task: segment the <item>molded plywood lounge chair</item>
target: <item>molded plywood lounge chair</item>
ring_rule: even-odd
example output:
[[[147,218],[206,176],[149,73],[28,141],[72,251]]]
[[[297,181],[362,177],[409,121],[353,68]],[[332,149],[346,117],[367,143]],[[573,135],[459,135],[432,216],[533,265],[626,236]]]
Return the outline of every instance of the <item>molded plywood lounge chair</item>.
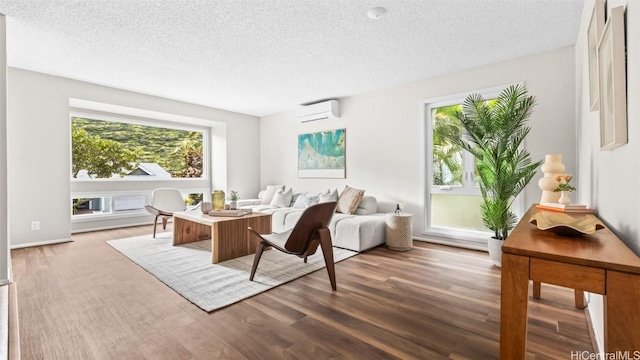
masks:
[[[154,225],[153,236],[155,239],[157,222],[158,217],[162,217],[163,229],[166,229],[168,219],[172,217],[174,212],[180,211],[184,211],[186,207],[183,197],[179,190],[170,188],[160,188],[153,191],[152,202],[153,203],[145,205],[145,209],[150,213],[155,216]]]
[[[285,253],[295,255],[304,259],[305,264],[307,261],[307,257],[314,254],[319,244],[322,250],[332,289],[336,291],[336,284],[332,242],[330,233],[328,226],[337,206],[337,202],[327,202],[310,206],[305,210],[296,224],[291,230],[282,233],[274,234],[260,234],[249,227],[250,236],[254,236],[259,238],[260,242],[257,246],[250,278],[252,282],[263,251],[270,246]]]

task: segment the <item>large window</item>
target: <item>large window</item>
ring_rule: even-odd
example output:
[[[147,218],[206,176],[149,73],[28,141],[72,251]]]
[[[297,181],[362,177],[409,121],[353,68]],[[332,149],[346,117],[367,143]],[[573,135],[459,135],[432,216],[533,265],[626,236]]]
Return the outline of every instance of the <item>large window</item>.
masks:
[[[71,152],[71,164],[70,175],[71,181],[70,204],[72,231],[85,231],[118,226],[138,225],[146,222],[149,214],[145,209],[145,204],[151,204],[153,190],[167,187],[179,189],[185,199],[186,209],[191,208],[203,200],[203,194],[210,193],[210,128],[199,124],[194,120],[177,117],[175,121],[163,114],[161,119],[143,118],[136,115],[112,114],[91,110],[77,109],[70,112]]]
[[[426,177],[427,181],[426,188],[425,229],[426,233],[459,239],[485,241],[490,232],[483,223],[480,206],[482,201],[475,164],[475,158],[451,141],[452,138],[463,136],[461,125],[455,114],[461,110],[461,105],[468,94],[461,94],[432,100],[425,102],[426,140],[426,156],[427,160]],[[486,99],[496,98],[499,93],[500,88],[477,91]],[[489,106],[494,101],[489,100]]]
[[[192,129],[162,125],[155,125],[122,121],[105,120],[81,115],[72,115],[71,120],[72,144],[72,165],[71,174],[72,178],[88,180],[92,179],[161,180],[176,178],[205,178],[206,153],[204,149],[206,131],[199,129]]]
[[[475,170],[475,161],[472,155],[463,150],[452,142],[450,138],[462,136],[460,121],[455,116],[456,112],[461,110],[460,101],[456,101],[452,104],[446,103],[427,105],[429,112],[428,116],[431,144],[430,149],[430,171],[428,223],[430,230],[449,231],[487,231],[482,222],[480,211],[481,196]]]

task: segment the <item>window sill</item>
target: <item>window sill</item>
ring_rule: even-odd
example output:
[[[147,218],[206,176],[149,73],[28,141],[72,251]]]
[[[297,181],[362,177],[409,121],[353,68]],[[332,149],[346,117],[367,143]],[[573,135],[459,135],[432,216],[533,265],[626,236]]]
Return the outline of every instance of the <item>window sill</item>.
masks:
[[[155,182],[178,181],[198,181],[207,180],[207,178],[204,177],[200,178],[163,178],[165,179],[158,178],[154,179],[140,178],[72,178],[69,180],[73,183],[83,183],[106,182]]]
[[[71,223],[80,223],[87,222],[102,221],[134,217],[151,216],[146,210],[136,210],[134,211],[119,211],[115,213],[87,214],[88,215],[72,215]]]

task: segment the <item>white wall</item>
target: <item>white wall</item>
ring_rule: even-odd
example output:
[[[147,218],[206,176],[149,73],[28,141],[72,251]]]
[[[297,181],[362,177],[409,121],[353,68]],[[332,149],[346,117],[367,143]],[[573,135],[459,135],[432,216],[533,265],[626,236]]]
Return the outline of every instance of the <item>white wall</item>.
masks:
[[[394,203],[406,203],[405,211],[414,214],[414,235],[419,235],[424,228],[425,168],[425,149],[424,120],[422,116],[422,100],[495,86],[524,81],[531,95],[535,95],[538,101],[530,123],[532,130],[525,145],[535,159],[543,159],[546,153],[561,153],[568,173],[576,173],[574,48],[570,47],[457,73],[340,99],[341,119],[298,124],[294,110],[261,118],[261,181],[263,189],[268,184],[281,183],[298,190],[313,191],[336,187],[341,191],[345,184],[365,190],[382,202],[382,211],[391,211]],[[346,151],[347,179],[297,179],[297,134],[335,128],[346,128]],[[526,190],[525,203],[527,207],[541,198],[536,182],[542,176],[541,172]]]
[[[6,38],[6,17],[0,14],[0,284],[5,284],[9,282],[9,263],[10,265],[8,238],[8,207],[7,209],[8,187],[7,162],[8,162],[7,149],[7,64],[6,47],[7,43]]]
[[[256,117],[195,105],[98,85],[9,67],[9,79],[8,148],[8,160],[10,232],[10,246],[15,247],[70,239],[70,135],[69,98],[80,99],[95,102],[211,121],[213,126],[219,123],[224,123],[224,148],[217,151],[226,151],[226,178],[222,179],[214,173],[213,186],[234,189],[246,194],[255,194],[259,188],[259,140],[260,122]],[[32,220],[40,220],[40,231],[31,231],[30,225]]]
[[[640,190],[635,186],[639,176],[638,157],[640,152],[640,87],[640,1],[610,0],[606,1],[608,9],[621,5],[626,6],[627,84],[627,111],[628,143],[611,151],[599,151],[599,112],[589,110],[589,84],[587,42],[587,30],[594,5],[594,0],[587,0],[585,4],[579,34],[575,48],[576,74],[576,103],[578,126],[578,164],[579,168],[578,189],[589,189],[580,193],[579,201],[597,208],[598,215],[636,254],[640,255]],[[596,336],[601,347],[603,342],[603,301],[600,295],[589,294],[589,310],[596,329]]]

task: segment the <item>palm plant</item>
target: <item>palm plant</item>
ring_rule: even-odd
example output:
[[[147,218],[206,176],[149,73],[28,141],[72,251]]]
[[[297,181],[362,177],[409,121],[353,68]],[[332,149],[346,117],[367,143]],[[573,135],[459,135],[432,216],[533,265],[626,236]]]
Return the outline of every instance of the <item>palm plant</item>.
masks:
[[[514,200],[534,176],[542,161],[533,162],[528,151],[520,147],[531,129],[525,125],[531,114],[535,101],[534,96],[528,96],[526,88],[522,85],[512,85],[502,91],[497,99],[490,104],[479,94],[470,95],[465,100],[462,107],[455,115],[459,120],[464,131],[462,137],[452,137],[451,140],[470,153],[476,158],[476,170],[480,177],[480,188],[483,199],[481,207],[483,223],[495,233],[494,239],[505,240],[518,221],[517,217],[510,209]]]

